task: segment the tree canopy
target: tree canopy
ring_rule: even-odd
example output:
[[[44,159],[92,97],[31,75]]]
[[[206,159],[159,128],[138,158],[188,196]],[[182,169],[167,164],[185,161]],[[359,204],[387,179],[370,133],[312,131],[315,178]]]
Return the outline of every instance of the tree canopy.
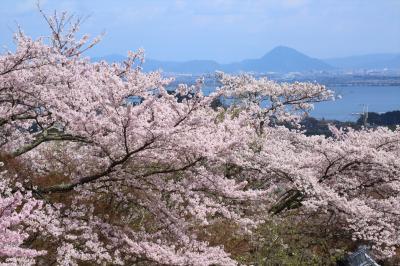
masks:
[[[8,264],[29,265],[40,261],[60,265],[79,265],[83,263],[106,265],[237,265],[239,261],[221,241],[211,241],[215,226],[226,224],[232,235],[245,237],[254,234],[261,225],[295,212],[294,220],[301,221],[311,216],[334,233],[353,242],[367,244],[379,258],[394,257],[400,244],[400,127],[393,130],[382,128],[357,130],[330,128],[334,137],[306,136],[297,125],[312,107],[313,103],[333,99],[335,93],[316,83],[278,83],[264,78],[257,79],[247,75],[233,76],[217,72],[220,85],[209,97],[202,94],[200,81],[194,86],[179,85],[173,94],[165,89],[171,81],[158,72],[143,73],[140,66],[144,51],[129,52],[126,60],[120,63],[92,62],[83,54],[100,40],[92,40],[86,35],[78,39],[79,22],[64,13],[54,16],[43,15],[51,31],[51,36],[32,40],[21,31],[15,34],[16,49],[0,55],[0,226],[0,261]],[[211,104],[221,97],[231,98],[232,102],[226,109]],[[279,122],[292,123],[294,130],[280,126]],[[132,98],[141,99],[133,103]]]

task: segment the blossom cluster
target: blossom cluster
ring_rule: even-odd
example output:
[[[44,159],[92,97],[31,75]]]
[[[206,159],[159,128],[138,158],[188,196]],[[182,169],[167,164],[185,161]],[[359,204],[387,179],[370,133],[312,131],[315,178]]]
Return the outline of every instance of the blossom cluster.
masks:
[[[352,240],[366,242],[382,257],[392,256],[399,246],[400,175],[400,129],[392,130],[382,128],[357,131],[332,128],[335,137],[305,136],[302,131],[283,128],[281,122],[296,122],[312,108],[312,103],[333,99],[333,92],[318,84],[310,83],[281,84],[263,78],[257,79],[247,75],[234,76],[218,73],[221,86],[208,97],[201,93],[201,80],[195,86],[179,85],[174,92],[166,89],[171,80],[165,78],[158,72],[143,73],[139,63],[143,60],[143,51],[131,52],[123,63],[92,62],[82,53],[99,41],[90,42],[87,36],[77,40],[78,24],[73,24],[69,31],[63,28],[69,20],[64,12],[59,19],[45,16],[52,32],[50,39],[32,39],[20,32],[15,36],[16,50],[0,54],[0,158],[6,158],[0,185],[0,230],[3,236],[0,240],[0,262],[21,265],[52,261],[60,265],[78,265],[82,263],[124,265],[139,263],[170,265],[237,265],[236,261],[222,245],[208,243],[206,236],[210,227],[223,221],[237,226],[236,234],[250,234],[265,218],[298,208],[307,213],[317,213],[351,235]],[[212,108],[212,103],[219,97],[231,98],[234,102],[227,108]],[[30,170],[23,176],[13,174],[16,162]]]

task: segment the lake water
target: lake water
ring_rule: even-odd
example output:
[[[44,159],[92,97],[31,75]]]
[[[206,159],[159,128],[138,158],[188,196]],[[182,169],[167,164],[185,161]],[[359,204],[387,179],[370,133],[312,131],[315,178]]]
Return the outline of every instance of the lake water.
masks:
[[[342,86],[338,87],[330,86],[326,86],[330,89],[335,91],[335,93],[341,95],[343,99],[337,99],[336,101],[319,103],[315,104],[315,108],[311,113],[311,115],[317,118],[334,119],[344,121],[355,121],[359,116],[354,114],[363,112],[363,109],[367,107],[369,112],[384,112],[396,110],[400,110],[400,86]]]
[[[314,109],[311,113],[311,116],[321,119],[322,118],[331,120],[350,121],[356,121],[361,113],[368,108],[368,112],[375,112],[380,113],[397,110],[400,110],[400,87],[398,82],[396,85],[347,85],[325,84],[327,88],[335,91],[335,94],[339,95],[343,98],[337,100],[319,103],[315,104]],[[210,82],[203,87],[203,93],[207,95],[215,90],[216,83],[213,84]],[[178,80],[178,84],[179,82],[190,84],[194,82],[194,80],[189,78],[185,80]]]

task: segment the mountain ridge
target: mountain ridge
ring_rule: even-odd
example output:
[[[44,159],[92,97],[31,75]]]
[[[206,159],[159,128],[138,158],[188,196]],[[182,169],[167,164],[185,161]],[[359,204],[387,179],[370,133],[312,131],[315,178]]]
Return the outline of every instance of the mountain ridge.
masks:
[[[298,72],[317,70],[317,71],[326,70],[332,70],[333,67],[325,63],[321,60],[310,57],[292,48],[284,46],[277,46],[260,58],[258,59],[247,59],[243,60],[238,64],[240,65],[239,69],[245,71],[250,71],[263,72],[267,71],[274,72],[291,72],[300,71]]]
[[[311,57],[292,48],[284,46],[277,46],[259,58],[247,59],[232,63],[222,64],[214,60],[199,60],[177,61],[165,61],[153,59],[147,59],[143,65],[144,71],[150,71],[161,70],[165,72],[196,74],[210,73],[217,71],[222,71],[234,73],[239,72],[254,72],[258,73],[275,72],[281,73],[296,72],[325,71],[354,69],[352,70],[365,69],[400,69],[400,54],[374,54],[323,59],[319,59]],[[99,61],[104,60],[110,62],[117,62],[122,60],[126,57],[118,54],[112,54],[101,57],[93,58],[93,61]]]
[[[396,69],[400,69],[400,54],[394,53],[378,53],[372,54],[361,55],[342,57],[323,59],[325,62],[337,68],[344,69],[382,69],[387,68]]]

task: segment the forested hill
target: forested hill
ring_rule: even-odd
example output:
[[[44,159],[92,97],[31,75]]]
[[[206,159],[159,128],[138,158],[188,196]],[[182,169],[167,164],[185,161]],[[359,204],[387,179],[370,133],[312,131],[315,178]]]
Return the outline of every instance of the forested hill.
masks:
[[[146,59],[143,67],[145,71],[161,70],[165,72],[196,74],[212,73],[216,71],[221,71],[233,73],[244,72],[253,72],[257,73],[276,72],[280,73],[297,72],[320,71],[351,70],[367,70],[400,69],[400,54],[374,54],[324,59],[319,59],[313,58],[292,48],[284,46],[278,46],[259,58],[251,59],[245,59],[241,61],[227,64],[222,64],[212,60],[167,61],[151,59]],[[104,60],[108,62],[121,62],[125,57],[118,54],[112,54],[106,56],[93,58],[93,61],[97,61]]]
[[[278,46],[259,58],[253,59],[247,59],[237,62],[226,64],[221,64],[212,60],[194,60],[182,62],[170,61],[162,61],[150,59],[147,59],[143,66],[145,71],[162,70],[165,72],[184,73],[196,74],[203,73],[208,73],[217,71],[234,72],[274,72],[280,72],[282,73],[298,71],[298,72],[311,71],[331,70],[335,68],[320,60],[310,57],[294,49],[283,46]],[[93,59],[94,61],[105,60],[109,62],[116,62],[121,61],[124,57],[120,55],[110,55]]]

